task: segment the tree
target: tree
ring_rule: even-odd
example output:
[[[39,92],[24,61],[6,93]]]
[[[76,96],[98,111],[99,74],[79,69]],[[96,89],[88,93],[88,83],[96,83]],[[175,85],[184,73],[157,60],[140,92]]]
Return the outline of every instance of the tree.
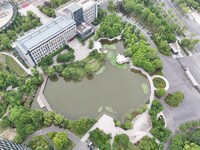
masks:
[[[134,12],[138,15],[142,13],[143,6],[141,4],[137,4],[134,9]]]
[[[72,79],[73,75],[75,75],[76,70],[73,68],[67,68],[69,67],[65,68],[62,72],[62,76],[67,79]]]
[[[168,94],[165,99],[165,102],[169,105],[173,107],[177,107],[178,106],[181,101],[182,103],[182,101],[184,98],[184,94],[183,93],[178,91],[179,92],[175,92],[171,94]]]
[[[86,133],[93,125],[96,121],[94,119],[80,118],[79,120],[72,122],[69,124],[69,128],[73,130],[71,131],[75,131],[73,132],[79,135],[82,135]]]
[[[92,75],[93,74],[93,70],[92,66],[88,64],[89,65],[85,65],[85,67],[84,67],[86,72],[88,75]]]
[[[145,8],[144,12],[143,10],[141,16],[143,20],[146,20],[150,14],[150,10],[147,8]]]
[[[97,128],[97,129],[94,130],[90,132],[90,136],[89,138],[93,143],[95,146],[102,150],[111,150],[110,139],[111,139],[111,135],[108,135],[103,132],[103,131]]]
[[[101,24],[99,29],[96,34],[97,34],[98,37],[105,37],[112,38],[117,36],[120,35],[121,32],[123,28],[123,25],[121,20],[115,13],[111,13],[113,14],[110,14],[106,16],[105,17],[102,23]]]
[[[62,124],[64,121],[64,116],[60,114],[55,114],[54,116],[55,120],[54,121],[55,125],[57,125],[62,126]]]
[[[133,127],[132,123],[130,123],[132,122],[128,120],[124,123],[123,128],[126,130],[134,128]]]
[[[43,67],[52,65],[53,64],[53,60],[51,56],[49,55],[43,58],[42,59],[39,64]]]
[[[122,150],[120,149],[128,150],[130,147],[129,137],[125,134],[120,134],[122,135],[116,135],[114,138],[113,150]]]
[[[158,144],[156,143],[154,138],[150,138],[146,136],[140,140],[138,145],[138,149],[141,150],[163,150],[164,148],[162,144]]]
[[[57,150],[61,150],[66,149],[69,143],[67,136],[68,135],[64,132],[58,132],[53,139],[53,144],[54,142],[55,147]]]
[[[172,139],[171,145],[170,146],[170,150],[182,150],[184,146],[184,142],[183,137],[181,134],[179,134],[175,135]]]
[[[44,120],[44,125],[49,126],[53,123],[54,119],[54,112],[52,111],[48,111],[43,114]]]
[[[42,111],[34,110],[29,109],[22,106],[15,106],[10,110],[10,114],[9,118],[12,123],[16,128],[16,130],[22,140],[28,135],[32,133],[43,125],[43,113]]]
[[[89,40],[89,44],[88,48],[91,49],[92,49],[94,45],[94,41],[93,40]]]
[[[48,67],[48,68],[46,72],[49,77],[52,78],[56,76],[56,71],[54,67],[52,66]]]

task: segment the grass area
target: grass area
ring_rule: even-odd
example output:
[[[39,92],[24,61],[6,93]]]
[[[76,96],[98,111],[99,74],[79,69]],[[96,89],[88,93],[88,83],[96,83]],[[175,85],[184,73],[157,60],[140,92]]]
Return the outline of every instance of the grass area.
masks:
[[[117,58],[117,53],[111,51],[109,52],[108,53],[107,58],[113,66],[117,67],[119,69],[128,69],[128,65],[126,64],[119,64],[116,62]]]
[[[165,88],[166,86],[166,84],[164,80],[160,78],[157,77],[153,79],[153,83],[156,88]]]
[[[109,49],[116,50],[117,48],[115,44],[104,44],[103,47],[103,49]]]
[[[148,87],[146,83],[142,83],[141,87],[142,87],[144,95],[145,94],[149,93],[148,92]]]
[[[5,58],[5,62],[11,69],[14,73],[20,77],[27,77],[28,75],[17,63],[12,57],[6,56]]]

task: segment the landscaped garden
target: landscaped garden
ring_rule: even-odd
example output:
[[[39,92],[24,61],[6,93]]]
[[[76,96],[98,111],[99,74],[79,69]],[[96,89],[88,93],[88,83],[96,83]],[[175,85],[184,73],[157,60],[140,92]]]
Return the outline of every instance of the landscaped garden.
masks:
[[[11,43],[17,39],[17,36],[23,34],[23,33],[28,31],[40,25],[41,25],[40,18],[37,17],[33,12],[29,11],[27,12],[27,16],[21,16],[18,12],[12,22],[12,23],[9,27],[9,28],[4,29],[0,34],[1,45],[0,46],[0,51],[5,50],[10,50],[11,48]]]
[[[152,125],[153,127],[150,132],[151,132],[153,136],[159,140],[159,141],[164,143],[167,142],[167,141],[171,134],[171,131],[169,129],[165,128],[165,122],[163,118],[161,117],[157,118],[158,113],[159,113],[163,110],[163,106],[162,105],[158,100],[154,100],[152,103],[151,109],[149,110],[149,114],[151,117]]]
[[[200,126],[199,120],[195,121],[195,120],[193,121],[184,123],[179,126],[179,131],[173,137],[171,141],[170,148],[170,150],[184,149],[187,150],[196,150],[200,149],[200,133],[199,124]]]
[[[157,77],[153,79],[153,83],[155,88],[165,88],[166,86],[166,82],[161,78]]]

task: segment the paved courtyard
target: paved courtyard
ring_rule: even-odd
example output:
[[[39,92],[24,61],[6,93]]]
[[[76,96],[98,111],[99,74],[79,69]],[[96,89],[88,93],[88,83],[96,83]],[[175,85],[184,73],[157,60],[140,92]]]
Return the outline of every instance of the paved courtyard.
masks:
[[[88,56],[90,51],[91,51],[88,47],[88,41],[89,41],[88,39],[86,43],[84,44],[86,45],[84,45],[77,40],[79,39],[74,38],[76,39],[74,39],[67,44],[75,50],[74,55],[75,53],[75,61],[78,61],[82,60]]]
[[[97,128],[101,129],[102,130],[107,134],[111,134],[112,138],[111,143],[113,143],[114,137],[117,135],[121,134],[125,134],[129,136],[130,142],[135,143],[139,141],[139,140],[145,136],[149,136],[149,132],[152,127],[151,124],[150,115],[149,117],[148,112],[144,112],[143,114],[139,115],[136,119],[132,121],[133,127],[134,128],[126,131],[123,129],[119,127],[115,127],[115,126],[113,118],[105,114],[103,115],[102,116],[94,126],[83,136],[81,140],[82,142],[86,142],[89,137],[89,133]]]

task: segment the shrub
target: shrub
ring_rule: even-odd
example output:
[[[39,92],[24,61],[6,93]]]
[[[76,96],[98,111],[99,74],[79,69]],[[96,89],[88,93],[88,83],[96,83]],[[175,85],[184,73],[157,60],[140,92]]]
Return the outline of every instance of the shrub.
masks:
[[[130,123],[132,122],[128,120],[122,125],[122,129],[123,128],[126,130],[132,129],[133,127],[132,123]]]
[[[154,86],[157,88],[165,88],[166,87],[166,83],[165,82],[162,78],[157,77],[153,79]]]
[[[182,103],[182,101],[184,98],[184,94],[181,92],[175,92],[171,94],[168,94],[166,98],[165,97],[165,102],[169,105],[173,107],[177,107],[178,106],[181,101]]]
[[[156,92],[157,96],[162,97],[164,97],[166,94],[166,92],[164,88],[157,88]]]
[[[94,47],[94,42],[95,41],[91,40],[90,39],[88,48],[91,49]]]

